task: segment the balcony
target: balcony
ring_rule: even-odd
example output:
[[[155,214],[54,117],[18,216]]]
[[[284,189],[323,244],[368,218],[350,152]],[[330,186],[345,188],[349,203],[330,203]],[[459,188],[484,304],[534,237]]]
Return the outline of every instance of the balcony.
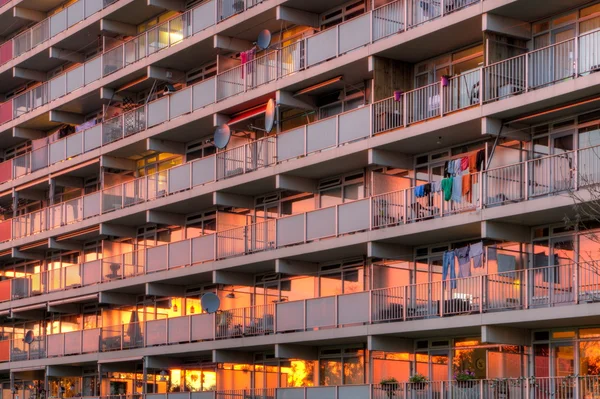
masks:
[[[207,341],[347,327],[352,326],[452,317],[459,315],[469,315],[592,303],[600,302],[600,282],[599,261],[594,261],[505,271],[488,274],[488,263],[479,271],[474,268],[472,277],[442,279],[442,275],[433,276],[439,281],[370,290],[354,293],[233,309],[225,309],[215,314],[205,313],[111,326],[91,330],[77,331],[41,337],[33,355],[40,357],[51,357]],[[161,265],[174,258],[184,259],[189,248],[183,248],[177,245],[150,248],[145,257],[155,265]],[[0,355],[4,361],[24,360],[22,340],[14,340],[6,349],[9,354]],[[490,262],[489,252],[485,259]]]
[[[77,67],[66,72],[39,86],[27,91],[0,105],[0,125],[14,120],[38,108],[88,85],[152,54],[181,42],[185,39],[215,25],[225,19],[224,15],[231,16],[239,13],[260,3],[253,0],[241,3],[224,0],[211,0],[172,18],[126,42],[107,51]],[[53,32],[51,22],[52,18],[59,17],[66,27],[70,26],[69,15],[79,16],[84,10],[84,0],[81,0],[63,11],[40,24],[46,30],[50,29],[50,38],[61,31]],[[33,36],[35,45],[44,41],[38,38],[47,36],[39,33],[33,34],[28,31],[23,34],[23,40],[28,46]],[[95,0],[107,2],[106,7],[116,0]],[[21,40],[19,36],[13,40]],[[0,54],[4,51],[0,47]]]
[[[11,39],[0,46],[0,66],[32,49],[87,18],[117,1],[118,0],[78,0],[61,11],[42,21]]]
[[[366,119],[360,121],[364,133],[349,134],[357,139],[404,127],[459,111],[504,99],[525,92],[595,72],[600,64],[600,55],[595,49],[600,37],[600,32],[596,31],[558,44],[453,77],[448,80],[403,93],[396,99],[390,98],[372,104],[372,127]],[[15,179],[54,163],[76,156],[198,110],[222,100],[285,77],[319,62],[320,56],[309,56],[312,50],[326,58],[338,54],[337,45],[313,38],[344,30],[343,24],[219,74],[216,78],[203,81],[93,127],[63,142],[54,143],[51,148],[43,149],[0,164],[0,182]],[[103,76],[102,65],[113,65],[117,70],[129,63],[127,54],[137,54],[137,50],[123,53],[129,44],[137,46],[136,39],[112,50],[82,66],[56,78],[62,82],[53,85],[61,93],[67,93],[69,75],[79,82],[87,80],[90,72],[95,80]],[[17,108],[27,112],[33,103],[41,103],[52,83],[22,94],[11,102],[0,105],[0,120],[3,112],[11,119],[13,102],[21,104]],[[392,32],[376,21],[376,16],[386,10],[392,16],[398,13],[393,9],[401,3],[392,3],[348,22],[353,23],[372,15],[375,30],[379,32],[374,38]],[[301,139],[291,135],[281,139],[281,160],[295,156],[291,153],[286,156],[284,148],[298,149],[283,142],[288,139],[299,145]],[[187,21],[184,14],[176,18],[178,22],[167,21],[167,26],[154,29],[171,29],[176,26],[177,32]],[[308,143],[303,153],[312,153],[313,145]],[[148,37],[139,37],[139,42],[148,43]],[[214,3],[205,3],[199,8],[206,7],[214,7]],[[332,49],[319,49],[328,44]],[[192,20],[195,14],[195,9],[190,11]],[[192,33],[197,25],[191,24]],[[296,136],[303,134],[297,129]],[[144,49],[143,54],[152,51]],[[317,125],[309,125],[311,130]]]

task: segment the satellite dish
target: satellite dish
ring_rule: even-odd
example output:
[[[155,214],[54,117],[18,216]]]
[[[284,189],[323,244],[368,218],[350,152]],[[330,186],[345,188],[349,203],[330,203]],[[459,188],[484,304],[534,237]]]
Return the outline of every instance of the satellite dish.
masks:
[[[214,134],[214,143],[216,147],[220,149],[224,149],[228,144],[230,140],[231,136],[231,132],[230,128],[226,123],[217,127]]]
[[[24,338],[23,337],[23,342],[28,343],[26,344],[31,344],[34,340],[34,333],[32,330],[28,330],[26,334]]]
[[[209,292],[210,293],[205,293],[201,298],[201,303],[202,309],[206,311],[208,313],[213,313],[217,312],[218,309],[219,311],[220,304],[220,300],[218,296],[216,294]]]
[[[265,115],[265,131],[269,134],[272,130],[274,125],[275,119],[275,103],[273,99],[269,99],[266,106]]]
[[[263,29],[258,35],[258,37],[256,43],[257,47],[262,50],[267,49],[270,45],[272,37],[271,32],[267,29]]]

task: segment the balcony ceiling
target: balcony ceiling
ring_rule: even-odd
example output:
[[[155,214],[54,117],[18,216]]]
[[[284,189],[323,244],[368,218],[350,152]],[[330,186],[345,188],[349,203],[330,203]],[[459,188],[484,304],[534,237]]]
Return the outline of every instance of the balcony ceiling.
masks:
[[[347,3],[347,0],[330,0],[326,1],[318,0],[288,0],[285,4],[286,7],[295,8],[301,10],[315,13],[319,14],[327,11],[339,6]],[[370,5],[370,1],[366,4]]]
[[[32,22],[17,18],[13,17],[13,8],[7,8],[5,13],[0,14],[0,25],[2,28],[2,36],[8,37],[12,34],[17,32],[24,27]],[[20,6],[27,1],[24,1],[18,5]]]
[[[438,19],[424,24],[414,29],[424,31],[420,35],[411,40],[406,41],[392,48],[378,52],[376,55],[407,62],[415,63],[443,54],[454,51],[459,48],[479,43],[482,41],[482,16],[479,14],[458,23],[449,25],[443,23],[443,19]],[[394,35],[390,38],[381,40],[394,40]],[[440,24],[439,28],[436,29],[434,24]]]
[[[135,0],[124,6],[120,7],[108,16],[107,19],[120,22],[136,25],[145,21],[166,11],[166,10],[159,7],[148,5],[147,0]]]
[[[261,30],[268,29],[274,32],[281,30],[282,26],[285,27],[285,24],[282,25],[283,21],[276,20],[276,7],[272,7],[267,10],[249,18],[245,15],[246,19],[237,21],[241,17],[231,17],[231,24],[227,20],[221,23],[222,24],[232,25],[222,31],[221,35],[234,37],[236,38],[255,42]],[[233,22],[238,22],[234,24]]]
[[[0,73],[0,93],[4,94],[19,87],[24,85],[30,81],[28,79],[18,78],[13,77],[13,72],[12,68],[9,68]]]
[[[563,13],[569,10],[583,5],[593,3],[589,0],[571,0],[567,1],[563,0],[514,0],[510,1],[505,1],[505,5],[494,9],[492,13],[530,22],[542,19],[558,14]]]
[[[17,5],[20,7],[34,10],[38,11],[47,12],[57,7],[65,1],[63,0],[23,0]]]

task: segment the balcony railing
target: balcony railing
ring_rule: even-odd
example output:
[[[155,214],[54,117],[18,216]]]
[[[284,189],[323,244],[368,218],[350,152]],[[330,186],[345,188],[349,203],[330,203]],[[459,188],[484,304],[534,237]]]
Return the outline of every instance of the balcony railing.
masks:
[[[59,12],[42,21],[11,39],[0,46],[0,65],[4,64],[9,61],[25,53],[78,23],[86,19],[117,1],[118,0],[78,0]]]
[[[390,322],[449,317],[456,315],[528,309],[596,302],[600,299],[600,261],[594,261],[523,269],[490,274],[475,271],[472,276],[345,294],[242,308],[223,310],[215,314],[200,314],[140,322],[47,336],[34,352],[34,356],[61,356],[99,351],[106,351],[271,334],[325,329]],[[201,250],[210,251],[214,241],[202,241],[205,237],[147,249],[145,256],[148,261],[148,271],[156,271],[178,266],[201,254]],[[21,343],[16,340],[10,345],[10,360],[25,360]],[[245,242],[254,242],[247,236],[232,240],[229,244],[240,245],[239,252],[247,250]],[[108,260],[110,272],[116,275],[121,265]],[[105,261],[84,263],[98,267]],[[285,228],[303,228],[297,225],[286,225]],[[317,217],[328,217],[319,213],[312,213]],[[85,276],[88,270],[76,270]],[[302,216],[307,222],[313,217]],[[0,359],[8,359],[1,352]]]
[[[600,145],[526,161],[463,177],[463,185],[471,188],[460,195],[460,200],[445,201],[440,192],[417,196],[413,188],[379,195],[345,204],[263,222],[171,244],[180,248],[170,251],[166,245],[148,249],[152,254],[134,256],[116,266],[120,273],[104,273],[101,260],[81,265],[83,274],[78,271],[65,275],[60,281],[75,281],[68,284],[61,284],[58,289],[85,284],[79,276],[85,276],[86,285],[174,267],[272,249],[352,232],[376,229],[451,215],[456,213],[559,193],[600,182]],[[23,237],[166,196],[201,185],[249,172],[261,167],[275,164],[277,151],[282,161],[335,146],[341,143],[359,138],[364,132],[362,123],[369,120],[369,115],[376,107],[360,109],[317,122],[274,137],[269,137],[164,171],[137,179],[0,223],[0,238],[4,241]],[[139,259],[151,259],[159,263],[154,265],[139,263]],[[29,288],[24,296],[48,291]],[[16,292],[23,293],[22,283],[16,283]],[[15,293],[5,297],[15,298]]]
[[[348,30],[340,25],[260,57],[246,64],[221,73],[215,78],[209,79],[109,120],[80,133],[77,138],[68,138],[71,142],[58,141],[50,147],[26,154],[0,164],[0,183],[16,178],[155,126],[177,117],[283,77],[340,54],[338,45],[328,48],[319,48],[329,43],[319,39],[319,35],[334,35],[339,39],[339,33]],[[373,121],[369,127],[370,134],[363,137],[406,126],[491,101],[573,77],[593,72],[600,68],[600,57],[594,46],[600,42],[600,30],[575,38],[580,74],[565,75],[564,79],[551,79],[547,73],[549,63],[556,65],[569,65],[571,42],[563,42],[531,53],[459,75],[448,80],[404,93],[396,99],[391,98],[374,103]],[[171,34],[157,36],[169,38],[165,43],[148,45],[153,35],[150,31],[55,79],[56,81],[24,93],[13,100],[0,105],[0,122],[10,120],[14,115],[25,113],[53,98],[69,92],[69,87],[78,88],[82,81],[86,84],[160,49],[174,43]],[[162,32],[183,32],[185,37],[211,25],[202,22],[201,16],[209,15],[214,3],[208,2],[153,29]],[[354,23],[362,26],[360,18],[372,17],[375,30],[386,30],[390,20],[404,4],[402,0],[384,6],[347,23]],[[527,79],[531,84],[524,85],[516,83]],[[473,2],[465,1],[460,3],[467,6]],[[315,55],[307,56],[308,51],[314,51]],[[386,20],[385,13],[390,14]]]
[[[219,7],[220,12],[233,15],[259,3],[254,0],[209,0],[192,9],[172,18],[128,41],[111,49],[79,66],[11,99],[0,106],[0,124],[8,122],[50,102],[83,87],[163,49],[179,43],[183,40],[212,26],[224,19],[221,14],[216,12],[215,7]],[[69,7],[15,38],[19,45],[14,46],[18,55],[32,47],[42,42],[62,31],[54,25],[58,24],[65,29],[75,23],[81,17],[93,9],[97,11],[118,0],[80,0]],[[8,52],[8,47],[0,47],[0,56]]]

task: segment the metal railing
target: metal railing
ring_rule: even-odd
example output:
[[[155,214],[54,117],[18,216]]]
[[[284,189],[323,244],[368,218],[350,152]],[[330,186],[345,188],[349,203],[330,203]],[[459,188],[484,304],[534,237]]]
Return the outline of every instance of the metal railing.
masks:
[[[78,0],[59,12],[44,20],[16,36],[9,41],[4,43],[1,48],[7,47],[6,54],[0,51],[0,65],[1,65],[25,53],[78,23],[86,19],[117,1],[118,0]]]
[[[553,194],[600,182],[600,168],[599,147],[590,147],[578,150],[531,160],[474,174],[459,176],[462,181],[461,193],[453,196],[451,201],[445,201],[443,192],[428,192],[421,195],[413,188],[384,194],[330,208],[326,208],[221,232],[216,235],[217,246],[204,261],[240,255],[352,232],[379,228],[429,219],[535,197]],[[5,221],[0,224],[0,238],[4,241],[36,234],[57,227],[74,223],[93,216],[135,205],[221,179],[248,172],[267,165],[322,149],[356,138],[351,133],[355,131],[363,132],[355,116],[368,121],[371,109],[366,107],[278,135],[277,139],[271,137],[150,175]],[[348,131],[342,130],[345,126],[351,127]],[[313,144],[312,136],[319,140]],[[281,150],[277,158],[273,154]]]
[[[215,78],[204,81],[142,107],[106,121],[98,128],[88,133],[84,131],[85,141],[80,144],[76,138],[71,150],[56,151],[53,157],[39,149],[34,159],[26,161],[12,173],[12,179],[51,164],[80,154],[222,100],[301,70],[364,44],[345,41],[345,37],[364,37],[339,32],[361,31],[366,24],[360,18],[373,18],[373,30],[383,21],[387,24],[398,19],[398,7],[404,7],[403,0],[379,8],[354,20],[347,21],[348,27],[343,24],[299,41],[220,74]],[[599,41],[600,32],[592,32],[574,39],[465,73],[431,85],[401,94],[395,101],[391,98],[376,102],[373,106],[373,122],[369,129],[374,134],[401,127],[498,99],[578,75],[570,72],[572,51],[581,58],[576,69],[581,75],[599,69],[596,63],[598,56],[593,46]],[[115,48],[77,68],[0,106],[0,121],[7,122],[2,116],[6,114],[9,120],[70,91],[121,68],[126,64],[144,58],[148,53],[180,41],[180,36],[190,35],[209,26],[202,21],[214,6],[214,1],[201,5]],[[170,33],[157,36],[169,38],[162,44],[150,45],[153,30]],[[451,9],[458,9],[475,2],[455,0]],[[2,173],[0,181],[5,181],[9,175]],[[335,39],[333,44],[326,39],[330,37]],[[553,62],[553,68],[548,68],[548,62]],[[33,153],[21,156],[33,158]],[[97,134],[102,134],[102,141],[98,140]],[[549,74],[548,69],[553,71],[552,80]],[[384,25],[383,32],[390,32]]]

